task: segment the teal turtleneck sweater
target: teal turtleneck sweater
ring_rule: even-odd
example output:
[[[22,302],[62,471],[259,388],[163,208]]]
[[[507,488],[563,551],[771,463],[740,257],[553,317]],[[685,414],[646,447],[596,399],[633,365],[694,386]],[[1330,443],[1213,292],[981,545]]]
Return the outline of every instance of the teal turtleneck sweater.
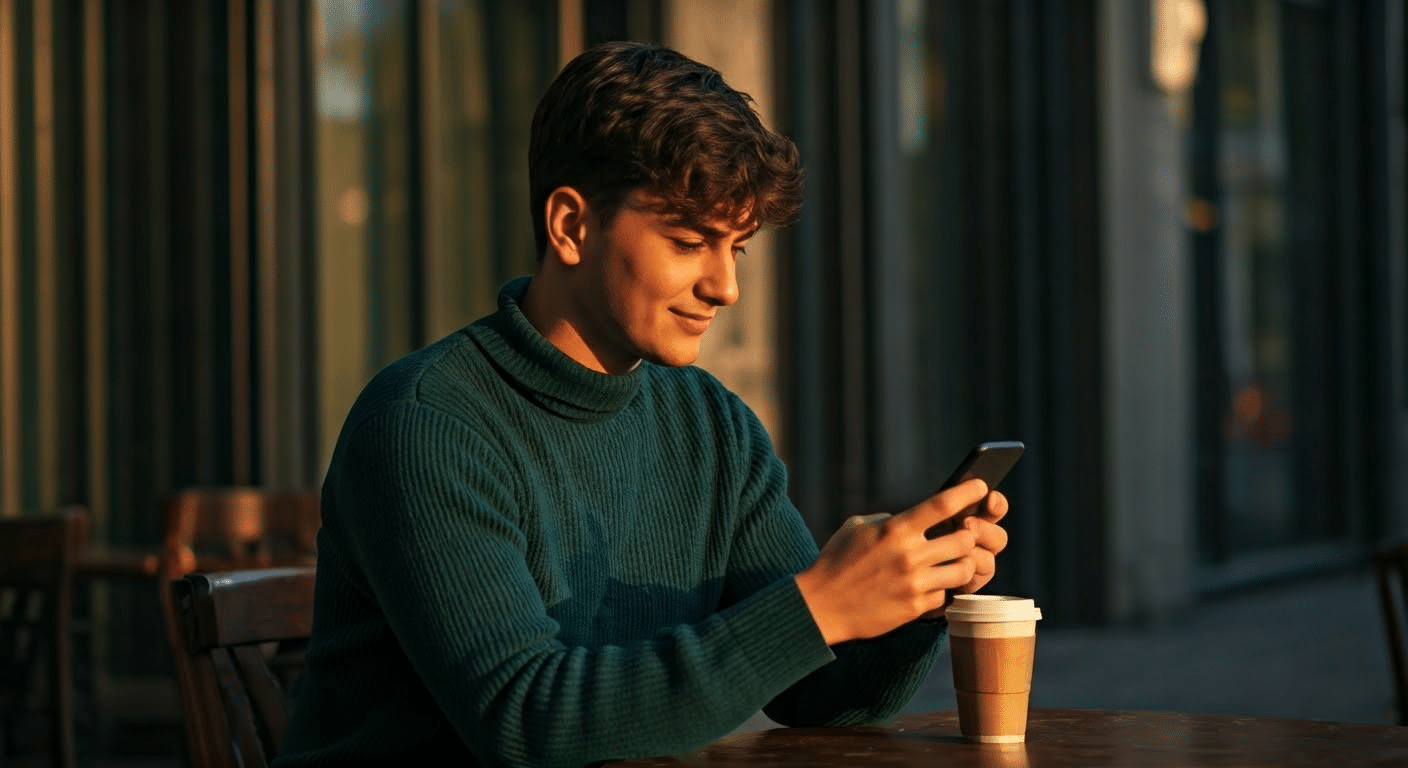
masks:
[[[497,765],[578,766],[606,759],[681,752],[724,735],[760,709],[787,725],[867,722],[888,717],[906,703],[932,663],[942,625],[911,624],[879,639],[827,647],[791,577],[814,561],[816,544],[786,496],[786,472],[752,411],[704,370],[642,364],[625,376],[593,373],[559,351],[530,325],[517,306],[529,280],[521,277],[503,288],[497,312],[386,367],[363,391],[347,417],[324,482],[314,629],[284,750],[274,766]]]

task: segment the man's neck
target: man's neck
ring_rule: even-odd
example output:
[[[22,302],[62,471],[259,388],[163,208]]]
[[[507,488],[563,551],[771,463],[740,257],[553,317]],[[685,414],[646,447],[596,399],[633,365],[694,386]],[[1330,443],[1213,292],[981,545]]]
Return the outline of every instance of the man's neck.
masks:
[[[562,280],[555,276],[547,276],[541,268],[530,282],[520,306],[526,319],[549,343],[580,364],[592,370],[611,375],[627,374],[639,364],[640,359],[605,360],[598,356],[583,334],[580,323],[573,320],[575,307],[570,292],[563,290]]]

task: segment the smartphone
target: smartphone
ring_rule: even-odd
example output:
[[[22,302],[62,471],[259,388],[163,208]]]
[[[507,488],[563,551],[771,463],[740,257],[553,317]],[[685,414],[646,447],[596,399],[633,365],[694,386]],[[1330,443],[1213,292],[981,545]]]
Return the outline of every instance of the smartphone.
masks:
[[[940,492],[972,478],[981,478],[990,490],[995,489],[1013,467],[1024,452],[1024,443],[1017,441],[987,441],[975,445],[940,487]],[[930,539],[957,529],[963,518],[973,512],[965,512],[931,527],[926,534]]]

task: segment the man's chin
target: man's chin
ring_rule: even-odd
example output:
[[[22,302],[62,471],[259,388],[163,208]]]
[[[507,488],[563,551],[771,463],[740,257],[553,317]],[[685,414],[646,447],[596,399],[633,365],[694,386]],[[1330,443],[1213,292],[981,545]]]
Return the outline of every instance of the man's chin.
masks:
[[[653,351],[643,356],[644,359],[656,365],[668,367],[684,367],[692,364],[699,358],[699,349],[696,345],[693,349],[676,349],[660,351]]]

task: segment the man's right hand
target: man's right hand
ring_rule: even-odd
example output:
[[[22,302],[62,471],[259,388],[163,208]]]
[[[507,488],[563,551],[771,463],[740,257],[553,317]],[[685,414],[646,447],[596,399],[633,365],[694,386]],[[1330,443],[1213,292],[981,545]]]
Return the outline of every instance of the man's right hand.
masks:
[[[943,607],[948,590],[966,585],[975,578],[976,560],[970,556],[978,541],[967,520],[953,532],[929,540],[924,533],[935,525],[980,504],[990,494],[984,482],[974,478],[935,495],[897,515],[880,514],[850,517],[825,544],[814,563],[795,577],[803,597],[828,645],[880,635]]]

